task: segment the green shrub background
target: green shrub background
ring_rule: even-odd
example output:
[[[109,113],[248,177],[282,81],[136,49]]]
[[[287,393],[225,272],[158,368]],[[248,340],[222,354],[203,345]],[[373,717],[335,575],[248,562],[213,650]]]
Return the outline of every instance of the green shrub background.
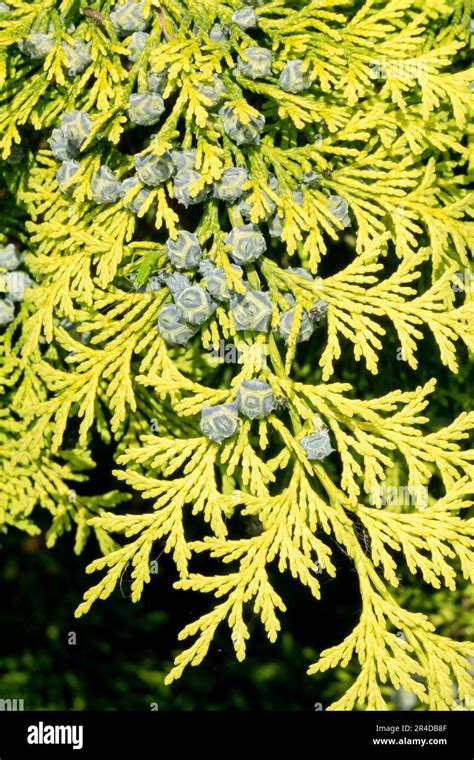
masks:
[[[355,660],[309,678],[306,673],[324,651],[341,643],[357,625],[361,612],[361,590],[353,561],[363,544],[357,521],[355,488],[366,505],[369,490],[353,468],[342,487],[339,452],[314,469],[312,483],[327,477],[336,489],[327,501],[328,515],[340,497],[350,517],[351,540],[323,535],[337,573],[304,583],[304,556],[298,559],[299,580],[265,565],[270,584],[286,603],[280,635],[270,644],[251,598],[239,609],[249,633],[245,660],[221,624],[203,662],[195,663],[208,644],[187,655],[177,637],[184,627],[211,613],[210,597],[199,593],[202,577],[220,583],[212,558],[198,553],[189,579],[183,569],[183,550],[166,544],[166,532],[153,542],[149,557],[137,557],[134,582],[121,571],[128,545],[121,515],[137,521],[152,510],[139,478],[158,478],[158,468],[133,462],[134,447],[152,447],[149,419],[158,417],[157,441],[162,448],[200,435],[197,416],[203,403],[220,404],[233,380],[228,368],[212,373],[203,357],[214,339],[226,334],[226,317],[220,315],[181,351],[157,338],[144,371],[138,357],[112,392],[114,379],[106,376],[93,400],[73,401],[73,382],[88,375],[78,331],[64,329],[64,319],[97,332],[97,356],[106,360],[117,322],[128,328],[131,282],[144,287],[164,262],[164,240],[178,220],[205,236],[230,226],[210,203],[199,222],[199,210],[179,208],[170,186],[140,217],[90,202],[90,180],[105,154],[124,177],[133,153],[146,145],[151,129],[128,127],[125,106],[130,69],[142,88],[146,70],[159,71],[176,36],[189,36],[198,16],[206,28],[237,10],[239,2],[200,3],[172,0],[153,6],[155,41],[133,68],[108,23],[112,3],[94,3],[100,19],[96,25],[78,2],[25,3],[15,0],[6,21],[0,12],[0,148],[0,246],[13,242],[25,256],[22,267],[36,282],[9,326],[0,327],[0,525],[0,584],[3,600],[0,658],[0,699],[24,699],[26,709],[169,710],[324,709],[348,693],[361,672]],[[472,457],[457,450],[467,448],[468,413],[472,402],[472,284],[467,263],[472,234],[472,198],[467,189],[472,167],[469,2],[417,0],[390,2],[277,0],[254,4],[263,21],[255,33],[259,43],[274,44],[279,71],[284,65],[282,47],[297,50],[314,65],[314,94],[347,114],[377,107],[377,96],[387,109],[376,118],[370,110],[367,139],[356,125],[353,143],[346,137],[337,145],[338,126],[329,126],[329,150],[297,152],[327,130],[308,94],[294,96],[234,77],[256,109],[277,101],[266,113],[283,150],[296,151],[295,163],[280,164],[285,208],[290,220],[282,242],[271,242],[268,261],[280,268],[281,281],[262,266],[272,297],[279,298],[288,286],[287,266],[301,266],[324,279],[320,296],[328,301],[328,317],[313,334],[310,354],[292,331],[284,362],[286,375],[309,387],[350,382],[354,390],[347,394],[357,419],[356,399],[377,399],[401,388],[423,405],[422,387],[437,379],[422,429],[437,453],[430,465],[430,497],[436,506],[459,486],[462,492],[443,541],[450,562],[428,560],[428,572],[444,581],[452,566],[457,588],[436,588],[408,571],[403,551],[394,551],[399,586],[395,588],[388,564],[376,569],[403,610],[427,615],[439,636],[448,637],[452,661],[472,654],[474,631],[472,586],[460,563],[465,537],[472,534],[472,514],[467,499]],[[427,55],[440,100],[420,81],[390,93],[360,78],[349,69],[359,53],[365,77],[374,54],[359,37],[344,63],[340,87],[325,87],[316,52],[328,29],[352,22],[364,9],[381,25],[377,39],[398,59]],[[86,144],[78,187],[66,197],[55,179],[58,166],[48,141],[63,112],[88,103],[104,140]],[[424,313],[417,305],[397,335],[382,296],[366,302],[351,295],[351,285],[360,281],[370,294],[370,248],[379,249],[380,279],[397,278],[403,264],[412,262],[420,278],[399,280],[392,292],[410,284],[419,296],[438,286]],[[69,79],[59,43],[47,56],[31,60],[17,49],[34,28],[64,36],[64,17],[105,48],[84,73]],[[198,88],[190,98],[185,140],[200,139],[209,149],[208,175],[217,180],[224,144],[226,162],[238,158],[226,135],[212,136]],[[352,229],[333,228],[324,204],[331,193],[353,192]],[[399,118],[405,108],[418,131],[392,149],[382,119]],[[305,189],[306,219],[299,217],[291,195],[310,165],[320,172],[318,189]],[[237,508],[230,521],[233,539],[246,547],[260,532]],[[298,13],[323,11],[323,29],[293,29]],[[242,153],[252,164],[256,186],[268,180],[258,151],[244,147]],[[382,679],[378,687],[390,710],[404,707],[392,684]],[[113,87],[110,68],[99,86],[99,70],[105,71],[108,37],[113,40],[117,80]],[[395,432],[393,483],[408,479]],[[253,496],[240,470],[229,487],[221,470],[218,485],[242,490],[249,501]],[[206,534],[185,515],[186,542],[197,545]],[[407,201],[407,227],[385,204]],[[160,148],[182,138],[171,123],[160,137]],[[430,703],[457,696],[455,677]],[[379,345],[370,315],[373,304],[385,332]],[[331,278],[347,270],[349,274],[332,301]],[[310,295],[298,284],[296,290],[298,306],[310,310]],[[70,264],[77,278],[61,290],[58,284]],[[411,196],[423,180],[427,187],[420,209]],[[343,336],[340,349],[328,346],[328,328]],[[101,572],[93,587],[84,570],[90,563]],[[465,278],[462,290],[452,297],[456,269]],[[158,561],[158,573],[143,584],[149,561]],[[370,340],[358,345],[360,312]],[[272,431],[272,455],[282,450],[276,427]],[[288,397],[298,417],[298,393],[288,386]],[[309,242],[312,228],[323,230],[324,242]],[[142,299],[156,322],[158,301]],[[365,264],[356,275],[349,268],[358,255]],[[310,430],[306,417],[291,446]],[[154,230],[156,208],[164,214],[162,229]],[[188,664],[180,678],[164,686],[174,661],[174,678]],[[344,336],[343,309],[355,334]],[[397,176],[397,166],[408,156],[413,163]],[[231,41],[237,46],[250,41],[237,31]],[[275,423],[292,429],[286,412]],[[309,466],[300,447],[291,456]],[[362,467],[370,467],[368,452],[361,452]],[[400,362],[400,342],[404,342],[408,357]],[[368,698],[365,690],[355,709],[362,709]],[[246,442],[258,451],[256,432]],[[248,268],[249,282],[255,284],[255,268]],[[101,591],[109,599],[91,605]],[[270,639],[276,628],[264,620]],[[125,347],[109,353],[114,362]],[[100,554],[113,557],[106,568]],[[178,62],[174,73],[181,93]],[[459,431],[447,432],[456,419]],[[396,632],[393,616],[386,625]]]

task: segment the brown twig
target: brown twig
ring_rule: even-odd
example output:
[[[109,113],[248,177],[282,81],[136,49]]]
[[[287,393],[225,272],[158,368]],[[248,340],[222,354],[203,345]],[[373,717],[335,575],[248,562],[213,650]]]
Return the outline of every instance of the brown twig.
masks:
[[[176,35],[169,33],[166,28],[166,21],[169,20],[160,6],[153,6],[158,16],[159,21],[160,25],[163,35],[168,42],[174,39]]]

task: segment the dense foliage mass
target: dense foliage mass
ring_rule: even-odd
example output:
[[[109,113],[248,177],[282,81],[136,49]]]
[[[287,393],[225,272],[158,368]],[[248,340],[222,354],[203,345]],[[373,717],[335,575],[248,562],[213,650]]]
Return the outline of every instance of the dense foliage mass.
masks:
[[[75,612],[79,617],[125,582],[135,603],[154,573],[158,552],[170,554],[180,576],[175,588],[209,594],[209,610],[182,629],[179,639],[193,639],[176,658],[167,683],[204,659],[219,627],[228,628],[237,660],[244,660],[256,618],[272,642],[277,639],[286,607],[277,576],[287,573],[308,589],[308,614],[317,615],[324,580],[336,576],[339,550],[350,560],[358,578],[361,611],[352,632],[320,653],[309,674],[356,665],[351,683],[343,682],[331,709],[387,709],[393,688],[431,710],[473,701],[472,643],[436,632],[434,607],[398,587],[403,573],[431,599],[429,586],[457,594],[457,583],[474,579],[473,520],[469,516],[474,469],[466,441],[473,421],[457,378],[472,349],[472,291],[469,258],[473,203],[467,188],[472,150],[469,2],[461,0],[264,0],[245,5],[235,0],[96,3],[89,7],[67,0],[0,3],[0,127],[2,216],[0,223],[0,385],[6,399],[0,414],[0,518],[5,528],[45,534],[51,548],[65,531],[74,530],[77,554],[94,535],[101,553],[86,569],[101,574]],[[450,409],[443,408],[443,387],[449,388]]]

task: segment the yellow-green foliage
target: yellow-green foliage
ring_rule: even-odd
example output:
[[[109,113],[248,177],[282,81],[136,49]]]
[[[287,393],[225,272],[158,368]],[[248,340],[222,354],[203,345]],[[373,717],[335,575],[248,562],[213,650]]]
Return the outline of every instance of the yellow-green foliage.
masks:
[[[75,523],[78,553],[92,528],[103,554],[86,569],[102,574],[77,609],[78,616],[113,592],[126,567],[132,566],[132,601],[137,601],[150,577],[149,561],[161,539],[181,576],[175,587],[209,594],[209,611],[182,631],[179,639],[194,639],[177,657],[168,682],[204,659],[219,624],[228,626],[237,659],[245,658],[251,613],[259,618],[271,642],[278,637],[286,606],[273,584],[278,571],[299,580],[315,600],[306,613],[317,615],[322,573],[334,576],[336,544],[353,561],[360,583],[360,620],[347,639],[322,653],[309,674],[359,661],[359,676],[331,709],[387,709],[387,683],[414,693],[428,709],[452,709],[454,686],[459,699],[473,699],[472,644],[439,636],[426,615],[402,608],[397,598],[400,562],[413,574],[413,583],[455,590],[457,574],[474,580],[473,521],[467,518],[474,468],[465,444],[474,416],[465,412],[443,427],[431,424],[427,408],[437,380],[416,381],[424,346],[437,347],[436,365],[454,374],[472,346],[472,290],[468,276],[473,202],[466,188],[472,152],[472,73],[467,64],[470,5],[462,0],[280,0],[254,3],[258,26],[243,31],[231,18],[240,1],[144,0],[149,36],[135,63],[128,61],[130,35],[118,37],[110,18],[112,0],[95,0],[92,14],[71,0],[9,0],[10,10],[0,15],[0,141],[5,214],[0,223],[1,243],[16,242],[25,254],[25,265],[34,281],[10,326],[0,328],[0,381],[5,401],[0,417],[0,515],[2,523],[35,533],[39,508],[50,512],[49,545]],[[133,171],[133,156],[148,143],[155,157],[173,148],[195,149],[198,173],[191,196],[220,179],[224,167],[246,165],[250,222],[263,225],[272,201],[284,219],[281,235],[257,261],[244,267],[250,288],[269,292],[274,312],[269,333],[237,332],[232,311],[224,302],[186,347],[170,345],[154,327],[163,306],[171,301],[168,288],[146,289],[150,276],[168,267],[165,240],[183,226],[195,232],[209,259],[226,271],[228,285],[243,294],[245,287],[230,266],[228,230],[243,223],[239,211],[211,197],[187,211],[175,201],[172,179],[152,188],[137,215],[118,201],[100,205],[91,200],[91,177],[105,163],[121,181]],[[237,434],[218,445],[198,429],[202,407],[233,402],[243,381],[258,377],[289,405],[254,422],[242,418]],[[94,127],[81,147],[79,172],[63,193],[54,177],[59,165],[48,145],[49,133],[72,108],[89,113]],[[200,89],[221,73],[226,90],[223,100],[245,125],[262,112],[266,119],[260,143],[239,145],[226,134],[208,96]],[[166,110],[158,125],[131,132],[127,112],[130,93],[147,89],[147,72],[168,74],[163,94]],[[72,487],[93,467],[92,442],[100,437],[113,453],[124,490],[85,497]],[[237,56],[256,43],[273,51],[273,76],[252,80],[235,68]],[[425,506],[387,504],[373,495],[392,482],[431,491]],[[291,59],[301,59],[311,85],[297,94],[283,90],[278,76]],[[327,313],[309,344],[296,345],[302,317],[318,300],[328,302]],[[311,461],[300,441],[308,434],[327,429],[334,451],[325,461]],[[50,30],[54,43],[45,57],[30,60],[17,46],[31,33]],[[383,375],[387,352],[397,350],[412,371],[412,389],[398,389],[398,377]],[[64,45],[90,41],[90,63],[75,77],[68,76]],[[225,367],[212,361],[207,349],[231,340],[242,353],[241,364]],[[286,346],[276,336],[287,293],[294,296],[295,316]],[[330,194],[347,200],[353,225],[346,229],[327,206]],[[204,576],[193,569],[194,556],[203,552],[216,560],[216,575]],[[236,514],[249,521],[258,517],[260,531],[243,539],[232,526]],[[119,505],[134,493],[142,496],[141,513],[127,514]],[[215,22],[229,26],[229,39],[215,42],[207,33]],[[386,393],[367,393],[367,377],[381,374]],[[355,362],[363,390],[346,380]],[[189,539],[190,519],[201,527],[202,539]],[[310,170],[319,174],[317,186],[301,184]],[[21,142],[25,157],[12,162],[11,151]],[[304,266],[311,279],[286,269]],[[278,192],[270,186],[270,172],[277,176]],[[302,189],[302,204],[292,193]]]

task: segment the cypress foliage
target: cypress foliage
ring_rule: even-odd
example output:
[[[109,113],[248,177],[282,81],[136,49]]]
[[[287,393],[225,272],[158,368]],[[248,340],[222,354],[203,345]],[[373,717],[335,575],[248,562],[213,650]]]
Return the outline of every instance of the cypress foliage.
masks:
[[[245,659],[251,615],[259,619],[270,641],[275,641],[284,622],[285,600],[278,591],[278,573],[289,574],[308,589],[308,609],[317,615],[323,577],[335,577],[338,550],[350,557],[360,585],[360,618],[347,638],[322,652],[309,674],[358,662],[357,677],[331,709],[388,709],[390,687],[413,694],[426,709],[453,709],[453,699],[473,699],[473,644],[437,634],[431,614],[420,613],[398,589],[402,565],[416,588],[455,591],[457,579],[474,579],[472,503],[473,453],[467,449],[473,413],[443,409],[443,384],[464,403],[457,375],[473,349],[470,256],[473,202],[467,187],[472,160],[472,72],[468,64],[470,33],[468,0],[273,0],[242,5],[238,0],[96,1],[90,8],[68,0],[0,2],[0,177],[3,211],[0,222],[0,387],[5,398],[0,415],[0,519],[4,525],[34,534],[46,527],[48,547],[73,530],[77,554],[92,537],[100,555],[86,570],[100,574],[75,613],[79,616],[113,593],[125,572],[131,580],[131,600],[137,602],[150,578],[158,541],[173,559],[180,577],[175,588],[208,594],[209,611],[182,629],[180,640],[191,639],[175,661],[168,683],[204,659],[219,625],[227,626],[238,661]],[[102,490],[99,444],[114,464]],[[213,560],[214,572],[200,572],[201,553]]]

